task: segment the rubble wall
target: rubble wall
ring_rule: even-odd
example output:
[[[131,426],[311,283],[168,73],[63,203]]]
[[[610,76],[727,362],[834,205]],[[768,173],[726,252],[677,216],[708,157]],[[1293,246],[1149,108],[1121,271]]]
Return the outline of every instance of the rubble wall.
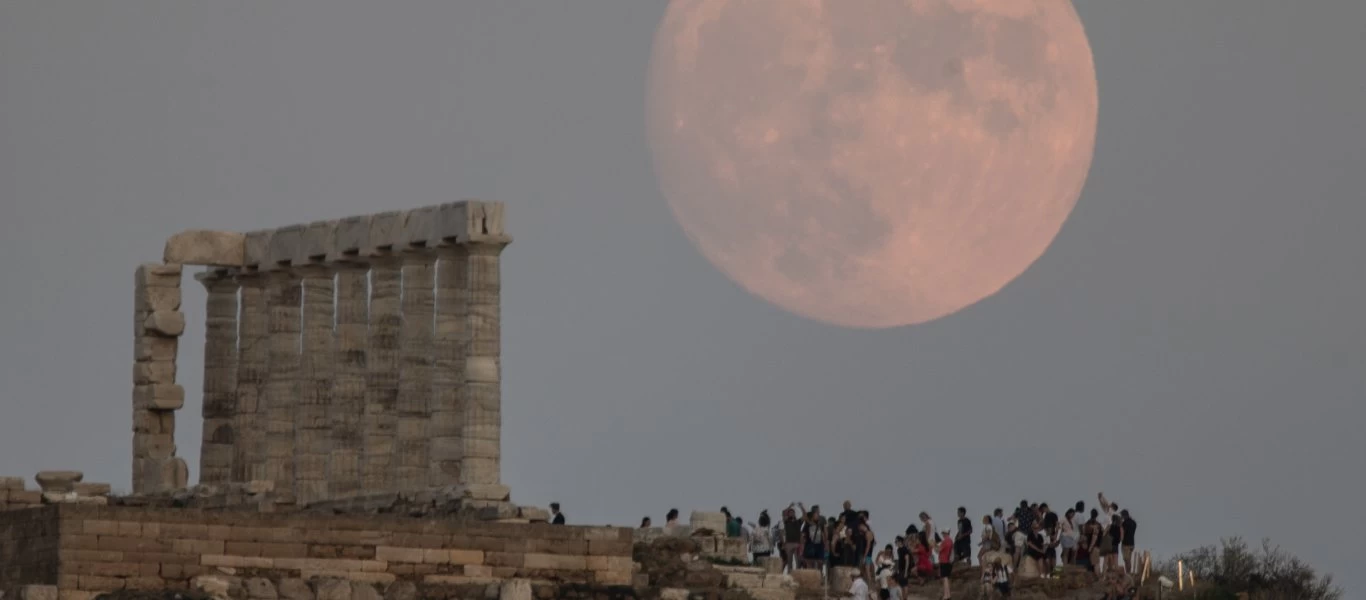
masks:
[[[0,589],[33,584],[57,585],[63,600],[84,600],[102,592],[130,589],[144,590],[187,589],[195,577],[209,575],[268,578],[272,580],[330,578],[375,584],[409,582],[422,586],[480,585],[513,578],[606,586],[632,584],[631,531],[625,528],[556,526],[532,523],[490,523],[394,516],[350,516],[291,513],[266,514],[251,512],[63,504],[1,513],[0,561],[6,565]]]

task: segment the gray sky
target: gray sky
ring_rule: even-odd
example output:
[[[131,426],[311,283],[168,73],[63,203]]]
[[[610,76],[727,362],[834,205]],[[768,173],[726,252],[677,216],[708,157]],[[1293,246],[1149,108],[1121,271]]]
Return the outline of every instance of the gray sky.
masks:
[[[159,260],[163,239],[184,228],[250,229],[477,197],[506,201],[513,244],[504,255],[504,477],[521,503],[562,502],[572,521],[632,524],[643,515],[728,505],[747,518],[797,499],[833,507],[847,497],[870,509],[880,532],[903,528],[923,508],[944,522],[959,503],[976,515],[1024,497],[1067,504],[1105,490],[1140,520],[1140,544],[1167,553],[1234,535],[1270,536],[1363,594],[1366,579],[1348,563],[1366,532],[1360,513],[1366,347],[1362,169],[1366,135],[1365,2],[1087,0],[1078,7],[1093,46],[1101,88],[1096,156],[1081,202],[1047,254],[1004,291],[956,315],[922,326],[880,331],[845,330],[795,317],[740,290],[689,245],[656,187],[644,136],[644,71],[664,0],[522,0],[386,3],[339,0],[276,2],[7,0],[0,3],[0,379],[4,384],[0,474],[30,475],[43,468],[74,468],[126,487],[129,476],[132,278],[137,263]],[[182,341],[181,380],[193,397],[180,415],[180,454],[197,463],[204,292],[187,278],[188,336]]]

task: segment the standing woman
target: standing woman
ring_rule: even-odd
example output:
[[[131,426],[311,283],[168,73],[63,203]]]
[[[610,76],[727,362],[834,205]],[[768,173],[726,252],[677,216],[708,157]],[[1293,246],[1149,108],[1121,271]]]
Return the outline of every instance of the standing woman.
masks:
[[[1098,522],[1099,510],[1092,509],[1083,534],[1087,540],[1087,549],[1088,565],[1098,576],[1103,572],[1101,560],[1101,546],[1104,527]]]
[[[1122,524],[1120,514],[1111,514],[1110,523],[1106,528],[1104,538],[1103,552],[1104,558],[1104,570],[1109,571],[1123,570],[1118,564],[1119,552],[1119,543],[1122,537]]]
[[[1058,523],[1061,537],[1062,561],[1062,565],[1070,565],[1075,563],[1078,533],[1076,530],[1073,520],[1075,515],[1075,509],[1068,509],[1064,518]]]
[[[767,511],[762,511],[758,520],[758,527],[753,531],[751,539],[751,551],[754,556],[755,565],[759,565],[763,559],[771,556],[773,549],[772,528],[771,530],[772,523]]]

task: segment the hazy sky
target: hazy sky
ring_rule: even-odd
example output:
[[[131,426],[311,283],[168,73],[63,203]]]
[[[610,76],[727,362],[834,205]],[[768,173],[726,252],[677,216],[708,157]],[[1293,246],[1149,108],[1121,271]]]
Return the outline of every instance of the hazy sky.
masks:
[[[562,502],[572,522],[634,524],[641,516],[729,506],[748,518],[798,499],[833,507],[848,497],[870,509],[880,532],[901,529],[923,508],[943,522],[960,503],[976,515],[1024,497],[1064,504],[1106,491],[1140,520],[1140,545],[1166,554],[1229,536],[1270,537],[1366,594],[1366,578],[1351,567],[1366,530],[1361,511],[1366,340],[1362,173],[1366,158],[1365,2],[1087,0],[1078,7],[1093,47],[1101,90],[1096,156],[1081,201],[1048,253],[1004,291],[956,315],[923,326],[879,331],[846,330],[795,317],[745,293],[702,258],[674,222],[656,185],[644,137],[645,72],[664,0],[521,0],[384,3],[343,0],[275,1],[0,1],[0,380],[0,474],[28,475],[45,468],[74,468],[126,488],[129,477],[132,280],[137,263],[160,260],[163,239],[182,228],[251,229],[478,197],[505,201],[514,244],[504,254],[504,478],[520,503]],[[189,332],[182,342],[180,381],[192,394],[179,418],[180,455],[197,464],[204,291],[187,277]]]

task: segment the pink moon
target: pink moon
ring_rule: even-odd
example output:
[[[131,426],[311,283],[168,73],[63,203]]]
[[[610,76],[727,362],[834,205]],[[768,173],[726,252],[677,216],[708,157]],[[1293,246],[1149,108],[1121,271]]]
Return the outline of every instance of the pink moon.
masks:
[[[710,262],[749,292],[791,312],[823,322],[855,328],[886,328],[922,323],[952,314],[998,292],[1044,254],[1077,203],[1090,166],[1095,142],[1098,101],[1093,55],[1078,15],[1069,0],[672,0],[655,38],[648,83],[648,140],[661,190],[685,234]]]

